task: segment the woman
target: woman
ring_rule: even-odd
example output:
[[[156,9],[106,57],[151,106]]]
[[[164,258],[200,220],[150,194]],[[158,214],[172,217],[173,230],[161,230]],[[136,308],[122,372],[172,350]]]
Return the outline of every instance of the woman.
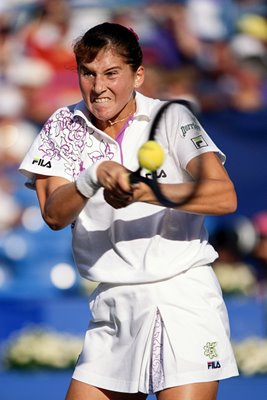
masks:
[[[117,24],[104,23],[90,29],[74,46],[81,92],[83,99],[79,104],[58,109],[47,122],[20,167],[21,172],[29,176],[36,188],[43,218],[52,229],[59,230],[72,223],[74,257],[81,276],[100,283],[90,299],[91,320],[85,336],[83,349],[76,366],[66,400],[121,399],[145,399],[148,393],[156,393],[158,400],[215,400],[219,380],[238,374],[229,339],[228,319],[218,283],[210,266],[218,254],[208,242],[203,220],[205,214],[219,215],[233,212],[236,208],[236,194],[232,183],[223,166],[224,156],[187,108],[177,104],[167,114],[157,139],[161,142],[166,154],[161,176],[162,190],[172,201],[178,201],[191,189],[191,181],[197,173],[198,157],[202,159],[203,179],[195,197],[187,204],[177,209],[162,207],[149,187],[142,182],[131,186],[128,179],[128,171],[137,169],[137,150],[147,139],[153,115],[161,105],[161,101],[145,97],[136,91],[144,82],[144,69],[142,65],[142,55],[137,36],[133,31]],[[193,138],[201,135],[206,146],[195,147]]]

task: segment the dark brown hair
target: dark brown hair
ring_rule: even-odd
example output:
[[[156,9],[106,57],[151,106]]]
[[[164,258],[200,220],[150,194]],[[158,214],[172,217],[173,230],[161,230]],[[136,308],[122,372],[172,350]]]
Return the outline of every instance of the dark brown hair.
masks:
[[[74,45],[74,52],[78,67],[82,62],[88,63],[94,60],[100,50],[107,48],[113,49],[116,53],[124,58],[126,63],[131,67],[135,73],[141,64],[142,66],[143,57],[142,50],[138,41],[138,37],[132,29],[129,29],[119,24],[105,22],[94,27],[88,30],[82,37],[78,39]]]

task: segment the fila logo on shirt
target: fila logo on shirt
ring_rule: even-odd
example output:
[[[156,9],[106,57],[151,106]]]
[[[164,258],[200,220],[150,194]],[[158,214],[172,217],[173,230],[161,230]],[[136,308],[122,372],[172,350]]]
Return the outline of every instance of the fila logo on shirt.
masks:
[[[207,364],[208,369],[216,369],[221,368],[221,365],[219,361],[208,361]]]
[[[166,178],[167,176],[166,172],[162,169],[159,173],[157,171],[157,179],[160,178]],[[148,172],[150,173],[146,173],[145,177],[147,178],[151,178],[152,177],[152,173]]]
[[[49,168],[53,167],[51,166],[51,162],[50,161],[46,161],[40,158],[37,158],[36,156],[32,162],[32,164],[38,164],[38,166]]]

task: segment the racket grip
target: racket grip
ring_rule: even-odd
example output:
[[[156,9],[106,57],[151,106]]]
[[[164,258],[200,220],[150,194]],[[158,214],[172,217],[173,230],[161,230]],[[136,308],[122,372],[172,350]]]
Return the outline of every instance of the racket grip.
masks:
[[[176,204],[164,196],[159,187],[157,180],[156,171],[152,172],[152,179],[150,179],[146,177],[141,176],[140,173],[141,169],[138,170],[131,173],[129,179],[131,184],[142,182],[146,184],[150,187],[161,204],[162,205],[166,207],[174,207]]]
[[[140,181],[139,177],[140,178],[137,173],[133,172],[131,174],[130,172],[129,178],[130,184],[133,184],[138,182]]]
[[[130,173],[129,179],[131,184],[137,183],[140,182],[148,183],[148,178],[144,177],[140,175],[140,170],[142,169],[137,169],[139,170]]]

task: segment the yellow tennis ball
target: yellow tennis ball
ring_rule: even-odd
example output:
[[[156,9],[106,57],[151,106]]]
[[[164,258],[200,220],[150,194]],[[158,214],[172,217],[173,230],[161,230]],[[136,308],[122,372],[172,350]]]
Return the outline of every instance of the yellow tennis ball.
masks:
[[[155,141],[151,140],[148,141],[142,145],[138,152],[138,158],[139,164],[141,167],[146,169],[152,171],[156,170],[163,164],[165,156],[164,151],[160,144]]]

